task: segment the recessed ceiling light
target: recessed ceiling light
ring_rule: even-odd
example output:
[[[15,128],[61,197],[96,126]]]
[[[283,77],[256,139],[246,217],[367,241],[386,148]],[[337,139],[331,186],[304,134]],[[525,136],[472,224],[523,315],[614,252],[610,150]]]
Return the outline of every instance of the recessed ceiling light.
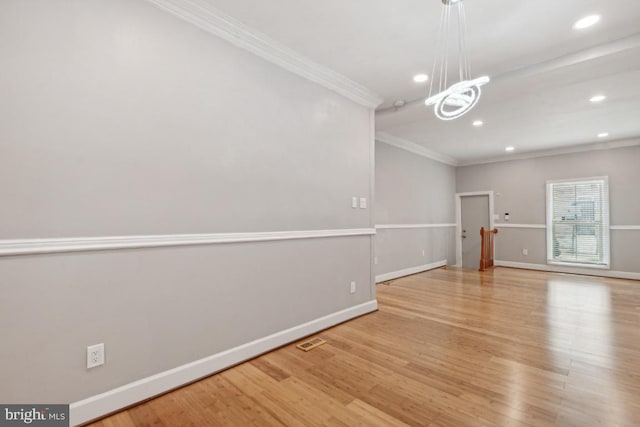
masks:
[[[414,76],[413,80],[417,83],[423,83],[427,81],[428,81],[429,77],[427,74],[418,74]]]
[[[594,103],[598,103],[603,101],[607,98],[606,97],[605,95],[597,95],[590,98],[590,102]]]
[[[508,147],[507,148],[506,146],[505,151],[510,152],[514,151],[515,149],[515,147],[511,146]]]
[[[599,139],[600,138],[605,138],[609,136],[609,133],[608,133],[605,132],[601,133],[597,135]]]
[[[601,20],[601,16],[599,15],[591,15],[584,17],[577,21],[573,26],[574,29],[578,30],[587,28],[592,26],[599,22]]]
[[[483,126],[484,122],[481,120],[477,120],[473,122],[473,126],[478,127],[479,127]]]

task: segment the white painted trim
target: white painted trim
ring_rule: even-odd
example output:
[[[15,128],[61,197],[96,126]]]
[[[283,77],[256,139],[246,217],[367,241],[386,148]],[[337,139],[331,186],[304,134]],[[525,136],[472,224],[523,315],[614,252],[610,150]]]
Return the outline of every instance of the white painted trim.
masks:
[[[410,229],[433,228],[443,228],[456,227],[455,223],[444,223],[440,224],[379,224],[375,226],[376,230],[391,229]]]
[[[375,228],[375,216],[374,207],[376,202],[375,179],[375,169],[376,165],[375,158],[375,112],[372,108],[369,112],[369,227],[376,229]],[[376,243],[375,239],[370,239],[369,283],[370,298],[375,300],[376,296],[375,268],[376,254]]]
[[[241,233],[170,235],[128,236],[79,238],[30,239],[8,240],[0,240],[0,256],[7,256],[37,254],[125,249],[221,244],[289,240],[375,235],[376,231],[372,228],[356,229],[318,230]]]
[[[234,18],[217,9],[209,2],[202,0],[146,0],[161,9],[235,45],[250,52],[299,76],[325,87],[365,107],[374,109],[383,102],[382,98],[367,88],[328,68],[318,64],[304,57],[286,46],[251,28]]]
[[[501,223],[499,224],[495,224],[495,228],[513,228],[534,229],[546,229],[546,225],[542,224],[509,224]],[[610,230],[640,230],[640,225],[621,225],[619,226],[610,226]],[[378,228],[378,226],[375,227]]]
[[[547,259],[547,265],[551,265],[562,266],[573,268],[584,268],[602,270],[609,270],[611,265],[607,264],[606,265],[600,264],[590,264],[582,263],[564,262]]]
[[[546,183],[547,185],[552,184],[570,183],[579,182],[603,181],[605,181],[608,185],[608,176],[594,176],[592,177],[575,178],[565,179],[559,179],[547,180]]]
[[[462,267],[462,229],[461,206],[461,198],[471,196],[482,196],[487,195],[489,198],[489,228],[494,229],[494,214],[495,210],[494,205],[494,191],[477,191],[475,192],[456,193],[455,197],[456,227],[456,267]],[[494,259],[495,257],[495,244],[494,246]]]
[[[631,147],[640,145],[640,139],[625,139],[614,141],[585,144],[568,147],[546,150],[527,152],[515,154],[501,155],[497,157],[465,161],[459,161],[457,165],[461,167],[502,162],[531,159],[536,158],[595,151],[607,150],[621,148]]]
[[[500,223],[495,225],[496,228],[513,228],[532,229],[546,229],[546,225],[544,224],[514,224]]]
[[[376,133],[376,141],[401,149],[438,162],[453,166],[457,166],[458,162],[453,158],[428,149],[416,143],[380,131]]]
[[[492,190],[489,190],[485,191],[478,191],[470,192],[456,193],[456,196],[464,197],[469,196],[474,196],[489,195],[493,195],[493,191]]]
[[[498,74],[491,74],[491,81],[492,85],[498,84],[505,81],[517,78],[521,78],[538,74],[547,73],[558,69],[567,67],[611,55],[628,50],[636,48],[640,46],[640,32],[626,37],[608,42],[564,55],[546,60],[535,64],[530,64]],[[406,111],[411,108],[424,108],[425,96],[407,101],[400,107],[391,106],[377,110],[376,114],[379,115],[396,113]]]
[[[594,266],[591,268],[609,268],[611,263],[611,249],[610,226],[610,199],[609,180],[608,176],[598,176],[596,177],[589,177],[569,179],[546,180],[546,224],[550,226],[553,222],[552,201],[553,196],[552,188],[553,184],[572,183],[578,182],[582,183],[603,181],[603,185],[602,214],[603,266]],[[550,262],[554,252],[553,241],[553,227],[547,227],[546,232],[546,254],[547,262]],[[561,262],[553,260],[553,264]]]
[[[623,279],[640,280],[640,273],[605,270],[597,270],[581,268],[577,268],[555,265],[547,265],[504,261],[496,260],[494,264],[498,267],[504,267],[551,272],[587,275],[592,276],[618,278]]]
[[[622,52],[640,47],[640,32],[635,34],[576,51],[553,58],[548,59],[538,63],[530,64],[495,75],[491,75],[491,83],[494,84],[514,79],[520,79],[531,76],[548,73],[561,69],[577,65],[584,62],[592,61],[598,58],[602,58]]]
[[[70,424],[74,426],[82,424],[136,403],[213,374],[227,368],[309,335],[357,317],[377,310],[377,301],[373,300],[328,315],[213,355],[143,379],[133,382],[98,395],[70,404]]]
[[[407,276],[442,267],[447,265],[447,260],[440,261],[424,265],[409,268],[379,275],[376,276],[376,283],[379,283],[394,279],[401,277]]]

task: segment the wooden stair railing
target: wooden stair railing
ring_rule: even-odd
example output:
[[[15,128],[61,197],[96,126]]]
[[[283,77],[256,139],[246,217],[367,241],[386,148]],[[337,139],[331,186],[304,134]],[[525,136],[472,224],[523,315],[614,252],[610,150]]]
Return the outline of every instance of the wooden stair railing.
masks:
[[[486,230],[482,226],[480,233],[482,239],[481,248],[480,271],[485,271],[490,268],[494,266],[494,235],[498,233],[497,229],[490,230]]]

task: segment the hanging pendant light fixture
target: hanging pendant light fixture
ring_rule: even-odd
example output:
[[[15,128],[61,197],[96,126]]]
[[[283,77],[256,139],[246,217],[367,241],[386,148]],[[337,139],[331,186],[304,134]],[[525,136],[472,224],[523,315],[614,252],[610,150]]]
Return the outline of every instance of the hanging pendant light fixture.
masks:
[[[473,108],[477,103],[481,95],[481,87],[491,81],[487,75],[475,79],[471,79],[471,68],[466,52],[466,18],[463,0],[441,0],[443,4],[440,22],[440,28],[438,36],[436,57],[434,61],[431,83],[428,97],[424,103],[428,106],[433,105],[436,116],[442,120],[451,120],[461,117]],[[457,65],[454,57],[450,62],[450,44],[453,44],[456,34],[455,27],[452,31],[452,14],[457,16],[457,47]],[[451,79],[449,73],[457,76]]]

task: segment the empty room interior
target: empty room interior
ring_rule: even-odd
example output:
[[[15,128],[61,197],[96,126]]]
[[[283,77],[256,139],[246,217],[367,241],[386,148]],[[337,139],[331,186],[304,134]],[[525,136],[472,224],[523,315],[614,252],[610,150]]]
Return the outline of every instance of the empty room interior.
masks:
[[[634,0],[499,1],[495,0],[363,0],[310,2],[293,0],[1,0],[0,17],[0,425],[124,427],[137,426],[640,426],[640,1]]]

